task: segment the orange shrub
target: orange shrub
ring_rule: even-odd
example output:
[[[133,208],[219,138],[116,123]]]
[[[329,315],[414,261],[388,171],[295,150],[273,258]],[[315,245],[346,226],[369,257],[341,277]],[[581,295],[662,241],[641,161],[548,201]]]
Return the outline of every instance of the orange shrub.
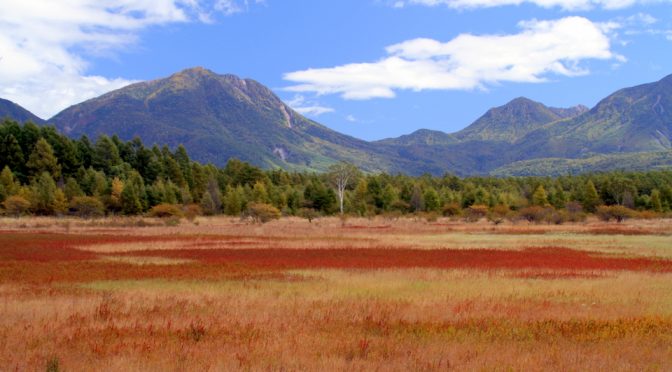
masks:
[[[162,203],[151,208],[149,212],[149,216],[154,217],[162,218],[181,217],[184,215],[182,211],[179,206],[172,204]]]

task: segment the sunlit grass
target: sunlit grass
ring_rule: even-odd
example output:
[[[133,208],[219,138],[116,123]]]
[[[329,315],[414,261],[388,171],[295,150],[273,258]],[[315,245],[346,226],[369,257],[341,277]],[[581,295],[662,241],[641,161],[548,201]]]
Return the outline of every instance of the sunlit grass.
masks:
[[[281,220],[268,225],[240,225],[238,220],[204,219],[203,224],[172,227],[123,228],[117,221],[100,236],[104,220],[90,226],[73,224],[69,233],[62,226],[18,227],[23,233],[5,233],[0,235],[0,370],[44,370],[48,361],[56,358],[63,370],[386,370],[672,370],[672,275],[666,267],[672,245],[663,220],[644,226],[655,231],[644,235],[592,235],[585,232],[595,226],[537,227],[474,225],[437,225],[409,221],[359,220],[351,223],[363,228],[346,229],[336,219],[313,224],[295,220]],[[546,247],[540,257],[565,263],[550,268],[533,259],[528,266],[511,265],[507,260],[524,260],[536,252],[526,247]],[[418,256],[449,260],[463,253],[473,249],[450,269],[438,269]],[[627,265],[642,256],[655,256],[654,265]],[[492,266],[474,266],[473,256],[494,261]],[[594,269],[581,269],[580,261],[596,257]],[[609,266],[611,257],[627,257],[620,266]],[[422,267],[402,268],[404,260],[415,260]],[[622,229],[644,229],[638,222]],[[426,249],[441,250],[444,255],[431,255]],[[241,262],[227,261],[226,257],[237,257]],[[342,249],[334,263],[335,248]]]

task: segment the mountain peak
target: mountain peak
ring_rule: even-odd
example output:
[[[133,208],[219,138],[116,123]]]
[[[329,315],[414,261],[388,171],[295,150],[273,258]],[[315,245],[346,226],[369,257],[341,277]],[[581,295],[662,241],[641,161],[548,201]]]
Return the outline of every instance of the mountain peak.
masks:
[[[43,120],[17,104],[9,100],[4,99],[0,98],[0,120],[7,118],[20,122],[33,121],[31,122],[39,124],[44,122]]]
[[[494,141],[514,142],[530,132],[545,124],[561,119],[562,117],[549,108],[542,104],[525,97],[518,97],[501,106],[490,109],[482,116],[469,126],[454,135],[461,140]]]
[[[521,96],[516,98],[515,98],[510,101],[502,107],[517,105],[528,105],[533,104],[535,105],[540,103],[535,101],[534,101],[526,97]]]

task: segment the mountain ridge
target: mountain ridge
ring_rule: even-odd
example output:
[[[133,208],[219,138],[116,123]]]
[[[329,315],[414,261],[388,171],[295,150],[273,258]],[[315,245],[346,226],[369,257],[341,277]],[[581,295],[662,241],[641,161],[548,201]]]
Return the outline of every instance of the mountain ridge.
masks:
[[[301,171],[324,171],[333,163],[341,160],[351,162],[368,172],[400,172],[415,175],[426,173],[438,174],[449,172],[459,175],[473,175],[508,172],[534,173],[535,166],[542,174],[552,164],[562,164],[556,159],[566,159],[565,169],[583,169],[570,159],[586,159],[585,164],[610,164],[611,159],[626,159],[634,167],[667,164],[669,157],[653,154],[671,150],[672,146],[672,74],[656,82],[621,89],[606,97],[591,109],[581,105],[567,108],[550,107],[525,97],[518,97],[501,106],[490,109],[470,125],[455,133],[424,129],[398,137],[369,142],[337,132],[297,113],[266,87],[253,79],[243,79],[231,74],[217,74],[201,66],[177,72],[165,78],[136,83],[69,107],[47,121],[71,137],[117,134],[123,141],[138,136],[145,142],[174,147],[183,143],[195,160],[222,165],[232,156],[265,168],[279,167]],[[43,124],[42,120],[9,101],[0,100],[0,115],[16,116]],[[629,153],[641,155],[621,156]]]

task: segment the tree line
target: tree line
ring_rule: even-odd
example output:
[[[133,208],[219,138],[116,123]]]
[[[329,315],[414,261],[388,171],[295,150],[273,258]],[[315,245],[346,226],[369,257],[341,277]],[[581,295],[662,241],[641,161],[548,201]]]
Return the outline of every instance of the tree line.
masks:
[[[176,213],[241,215],[259,209],[266,213],[310,217],[342,213],[359,216],[416,214],[458,216],[470,219],[485,217],[497,222],[505,218],[519,218],[552,222],[579,219],[589,213],[616,218],[638,212],[650,215],[669,212],[672,207],[672,170],[642,172],[615,172],[547,177],[458,177],[453,175],[412,177],[402,174],[365,174],[348,164],[336,164],[324,174],[291,172],[279,169],[264,170],[233,158],[223,167],[192,161],[182,144],[172,151],[168,146],[145,146],[139,138],[128,141],[102,135],[93,141],[85,136],[75,140],[57,132],[54,127],[4,120],[0,125],[0,203],[4,214],[64,215],[69,214],[85,216]]]

